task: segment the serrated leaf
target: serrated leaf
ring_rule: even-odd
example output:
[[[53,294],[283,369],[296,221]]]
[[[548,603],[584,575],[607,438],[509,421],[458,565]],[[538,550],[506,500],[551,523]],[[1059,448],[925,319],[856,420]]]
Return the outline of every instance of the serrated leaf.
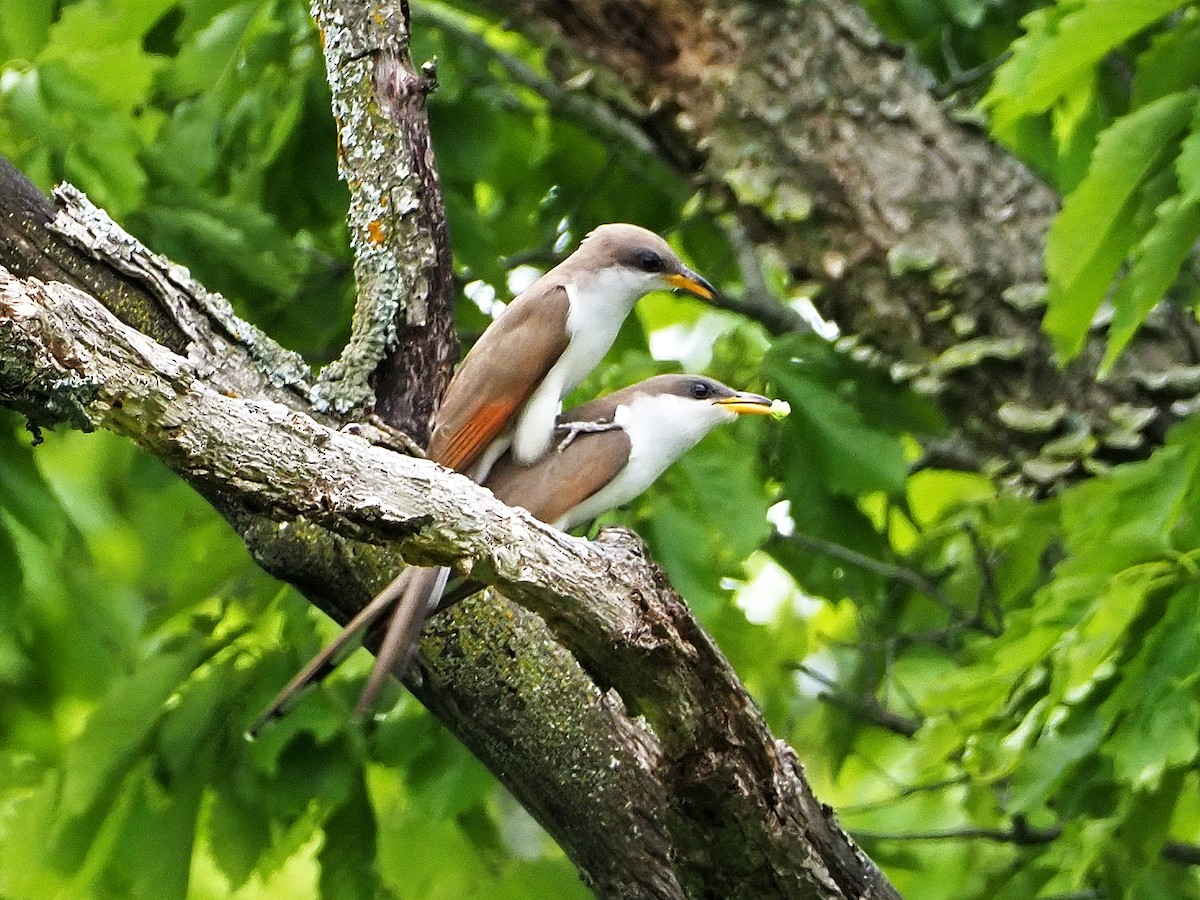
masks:
[[[215,791],[205,825],[206,839],[214,861],[235,890],[243,886],[255,871],[263,855],[272,842],[271,814],[262,804],[244,802],[230,785],[223,785]]]
[[[1105,737],[1106,723],[1099,717],[1078,714],[1069,717],[1060,725],[1039,737],[1035,745],[1022,755],[1011,776],[1011,794],[1006,805],[1013,813],[1025,813],[1037,810],[1044,805],[1058,783],[1082,760],[1096,751]]]
[[[1172,576],[1172,565],[1163,562],[1138,565],[1119,572],[1094,594],[1095,598],[1077,624],[1066,633],[1061,650],[1061,664],[1055,679],[1055,701],[1071,700],[1096,680],[1112,674],[1107,665],[1115,665],[1122,645],[1133,622],[1139,616],[1152,593]]]
[[[1200,237],[1200,198],[1184,200],[1174,196],[1159,206],[1155,224],[1139,243],[1133,255],[1132,265],[1111,298],[1114,316],[1109,328],[1105,355],[1100,367],[1101,375],[1109,374],[1118,357],[1141,326],[1151,311],[1175,282],[1183,265]]]
[[[237,695],[242,680],[227,657],[225,661],[202,667],[180,689],[179,700],[164,717],[157,738],[157,750],[165,769],[173,775],[180,776],[195,768],[197,756],[215,746],[229,727],[221,713],[228,713],[228,698]]]
[[[1200,200],[1200,107],[1199,105],[1193,120],[1190,134],[1181,141],[1180,151],[1175,161],[1175,169],[1181,193],[1181,202],[1186,203]]]
[[[740,441],[727,429],[705,439],[700,445],[680,459],[666,483],[678,497],[684,498],[692,515],[709,528],[714,539],[710,542],[713,561],[720,565],[737,564],[760,545],[771,529],[766,517],[769,505],[759,473],[755,471],[756,441]],[[763,421],[753,425],[766,425]]]
[[[1135,564],[1167,557],[1174,553],[1170,533],[1183,512],[1197,475],[1197,452],[1184,447],[1171,446],[1158,449],[1148,460],[1124,465],[1107,475],[1075,486],[1061,496],[1062,517],[1072,558],[1068,563],[1073,571],[1088,573],[1114,573]]]
[[[1200,13],[1194,8],[1184,10],[1179,24],[1153,37],[1149,47],[1137,57],[1130,98],[1131,107],[1137,108],[1168,94],[1193,87],[1200,79]]]
[[[149,761],[130,788],[133,798],[117,832],[113,835],[111,852],[103,867],[101,881],[112,893],[135,900],[182,900],[186,899],[196,827],[204,781],[201,773],[195,772],[184,778],[173,780],[168,788],[161,785],[151,772]],[[89,866],[99,861],[89,860]]]
[[[318,855],[318,861],[321,867],[320,885],[322,897],[372,900],[380,895],[381,889],[380,879],[375,864],[376,846],[376,826],[374,810],[360,776],[346,802],[334,810],[324,823],[325,840]]]
[[[170,66],[163,74],[159,87],[168,98],[178,100],[212,89],[213,84],[235,60],[237,50],[244,38],[247,28],[259,10],[260,4],[253,2],[244,2],[232,6],[216,15],[202,28],[188,37]]]
[[[1194,661],[1200,657],[1200,588],[1193,584],[1179,591],[1166,601],[1166,614],[1142,642],[1137,657],[1122,669],[1122,686],[1105,705],[1107,714],[1113,718],[1121,716],[1120,724],[1106,748],[1106,754],[1111,755],[1117,776],[1139,786],[1154,786],[1167,769],[1193,765],[1200,750],[1200,675]]]
[[[133,674],[113,685],[101,704],[90,716],[82,734],[68,749],[64,763],[66,775],[62,790],[61,813],[66,818],[83,815],[105,792],[113,788],[128,766],[145,747],[145,741],[161,718],[167,698],[177,689],[201,658],[205,650],[204,642],[198,639],[189,642],[174,652],[161,652],[144,661]]]
[[[808,458],[817,477],[821,478],[831,491],[853,496],[879,491],[898,493],[902,490],[907,469],[902,442],[894,435],[870,427],[851,403],[821,385],[790,373],[775,371],[774,377],[784,397],[791,405],[791,413],[782,425],[785,443],[804,450],[802,454]]]
[[[796,531],[830,541],[839,546],[876,559],[882,558],[886,551],[884,539],[875,529],[869,519],[851,498],[830,493],[812,472],[805,459],[799,454],[792,454],[785,475],[786,493]],[[789,541],[786,537],[776,537],[767,544],[766,550],[808,592],[829,598],[854,597],[860,603],[867,604],[877,595],[882,582],[878,574],[846,563],[835,556],[814,552],[806,546]]]
[[[1016,118],[1042,113],[1066,93],[1089,79],[1101,60],[1131,37],[1158,21],[1182,4],[1183,0],[1089,0],[1064,16],[1061,5],[1056,12],[1027,17],[1023,22],[1027,29],[1027,38],[1014,44],[1014,57],[997,73],[997,85],[1002,86],[1003,94],[993,90],[992,99],[998,128],[1003,129]]]
[[[1122,260],[1138,234],[1131,219],[1139,202],[1162,202],[1169,188],[1164,179],[1154,180],[1178,151],[1177,143],[1190,121],[1197,103],[1194,94],[1170,95],[1117,120],[1100,135],[1087,176],[1067,198],[1047,237],[1046,267],[1049,280],[1048,309],[1043,326],[1064,358],[1071,358],[1081,349],[1089,324]],[[1140,198],[1138,192],[1145,187],[1148,193]]]
[[[674,585],[698,614],[703,617],[712,612],[728,593],[719,587],[719,578],[708,554],[711,535],[689,512],[670,502],[658,502],[652,507],[647,526],[647,538],[655,558],[666,571]]]
[[[122,124],[132,125],[135,111],[146,113],[155,78],[166,64],[165,58],[143,51],[145,33],[174,5],[172,0],[124,0],[116,4],[99,0],[82,0],[66,7],[50,32],[50,38],[42,54],[42,62],[61,64],[86,83],[97,102],[122,115]]]

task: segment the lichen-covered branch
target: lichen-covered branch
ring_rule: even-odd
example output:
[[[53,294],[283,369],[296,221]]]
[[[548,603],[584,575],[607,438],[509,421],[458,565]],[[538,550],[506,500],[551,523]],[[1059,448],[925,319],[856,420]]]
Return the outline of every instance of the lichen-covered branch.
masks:
[[[412,687],[494,769],[560,841],[601,896],[787,896],[827,898],[895,895],[883,877],[814,798],[790,749],[775,740],[729,666],[635,538],[618,531],[593,544],[561,533],[501,503],[472,481],[425,461],[390,452],[269,399],[228,396],[207,382],[206,364],[181,356],[123,323],[96,300],[71,285],[19,278],[0,268],[0,401],[42,422],[66,422],[81,428],[104,427],[132,439],[173,468],[230,517],[277,574],[334,594],[345,589],[338,577],[369,563],[369,552],[352,561],[348,544],[389,543],[417,562],[459,563],[473,578],[498,586],[542,618],[506,605],[500,598],[473,600],[430,626],[423,645],[432,652],[416,670]],[[361,604],[398,561],[385,555],[371,575],[345,579]],[[279,549],[298,540],[294,557]]]
[[[339,172],[350,188],[349,224],[358,296],[351,339],[340,358],[322,371],[315,398],[320,406],[340,412],[374,410],[386,422],[424,445],[430,420],[450,376],[458,348],[453,323],[452,267],[444,207],[429,132],[424,98],[435,86],[433,70],[417,73],[408,52],[408,4],[402,0],[376,0],[368,3],[339,0],[315,0],[311,8],[320,28],[339,136]]]
[[[749,239],[787,262],[797,283],[818,285],[816,304],[862,353],[938,400],[956,430],[955,443],[969,450],[970,464],[1045,489],[1107,464],[1148,454],[1170,424],[1193,407],[1200,392],[1200,327],[1193,318],[1166,310],[1143,329],[1112,377],[1098,384],[1094,370],[1104,346],[1097,339],[1073,365],[1060,370],[1040,329],[1043,246],[1058,197],[1010,155],[931,94],[928,80],[879,34],[855,0],[760,3],[749,0],[581,0],[567,4],[553,0],[471,0],[548,48],[560,80],[578,84],[641,128],[669,161],[740,221]]]

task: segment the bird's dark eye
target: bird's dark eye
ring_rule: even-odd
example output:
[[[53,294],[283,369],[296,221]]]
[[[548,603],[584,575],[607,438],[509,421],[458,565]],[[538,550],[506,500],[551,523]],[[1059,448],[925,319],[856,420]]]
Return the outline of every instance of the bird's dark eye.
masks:
[[[638,252],[636,258],[636,263],[639,268],[648,273],[656,273],[664,271],[665,267],[665,261],[662,256],[652,250],[645,249]]]
[[[690,391],[694,399],[705,399],[709,397],[711,393],[711,388],[707,383],[700,381],[696,381],[691,384]]]

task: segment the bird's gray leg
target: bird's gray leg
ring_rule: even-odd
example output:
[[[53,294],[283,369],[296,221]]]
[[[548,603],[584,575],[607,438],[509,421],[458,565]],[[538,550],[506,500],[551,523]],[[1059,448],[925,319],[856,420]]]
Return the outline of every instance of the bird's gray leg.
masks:
[[[578,435],[586,433],[600,433],[620,429],[622,426],[615,422],[566,422],[556,426],[555,433],[562,432],[566,435],[558,445],[557,451],[562,452],[573,442]]]

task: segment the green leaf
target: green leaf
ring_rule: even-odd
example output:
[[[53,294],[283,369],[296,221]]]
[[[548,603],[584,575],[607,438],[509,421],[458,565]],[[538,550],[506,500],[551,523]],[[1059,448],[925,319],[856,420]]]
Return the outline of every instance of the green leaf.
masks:
[[[197,822],[204,782],[201,772],[194,772],[165,786],[156,779],[147,760],[130,789],[133,796],[117,833],[113,835],[111,854],[104,865],[102,882],[112,893],[135,900],[182,900],[186,899]],[[99,861],[89,860],[89,867]]]
[[[0,508],[12,515],[17,522],[46,544],[62,537],[65,523],[65,514],[58,497],[46,482],[34,461],[33,454],[37,451],[18,438],[12,429],[4,426],[10,419],[0,420]]]
[[[227,717],[230,698],[238,696],[238,688],[244,680],[227,655],[223,660],[203,666],[180,688],[178,698],[164,718],[157,737],[157,750],[165,771],[178,778],[198,767],[198,758],[208,756],[229,729]]]
[[[1180,203],[1188,203],[1200,200],[1200,107],[1193,120],[1190,134],[1182,141],[1179,153],[1175,161],[1175,169],[1181,193]]]
[[[1053,794],[1056,787],[1076,765],[1095,752],[1102,743],[1106,728],[1105,721],[1093,715],[1075,714],[1037,738],[1037,742],[1022,757],[1012,775],[1011,792],[1007,805],[1013,813],[1028,813],[1042,808]]]
[[[3,842],[4,853],[0,853],[0,895],[15,898],[70,897],[64,873],[46,864],[46,837],[56,825],[57,799],[62,772],[50,770],[35,788],[28,792],[21,792],[4,805],[5,816],[0,825],[0,838]]]
[[[739,563],[761,544],[771,530],[766,517],[769,504],[763,488],[762,477],[755,469],[757,434],[740,441],[732,432],[732,426],[707,438],[697,447],[681,458],[674,468],[668,472],[663,485],[675,500],[685,502],[689,514],[708,530],[710,538],[706,543],[714,563],[726,569]],[[766,427],[768,423],[760,421],[748,424]]]
[[[1200,11],[1192,7],[1183,9],[1181,20],[1175,27],[1165,30],[1153,38],[1149,47],[1137,57],[1130,99],[1131,106],[1135,108],[1172,93],[1191,88],[1200,81]]]
[[[1158,449],[1149,460],[1123,465],[1108,475],[1075,486],[1061,496],[1062,517],[1069,547],[1074,555],[1068,562],[1072,570],[1084,573],[1114,573],[1138,563],[1162,559],[1173,555],[1172,530],[1186,509],[1186,502],[1197,476],[1197,453],[1194,449],[1172,446]]]
[[[142,662],[134,673],[112,686],[101,705],[92,713],[82,734],[68,749],[64,767],[66,772],[61,801],[61,813],[67,819],[82,815],[107,792],[113,789],[125,770],[145,748],[145,742],[163,715],[166,701],[186,678],[205,652],[205,641],[195,638],[172,652],[161,652]]]
[[[55,11],[54,4],[41,0],[0,0],[0,44],[6,59],[31,60],[35,58],[47,39]]]
[[[212,90],[213,84],[224,76],[227,68],[235,65],[236,55],[251,22],[261,6],[252,1],[235,4],[214,17],[200,29],[191,34],[161,79],[160,88],[169,99],[178,100]]]
[[[1014,56],[997,75],[997,87],[989,97],[994,109],[998,129],[1003,130],[1014,119],[1044,112],[1062,96],[1091,78],[1100,61],[1129,38],[1153,24],[1183,4],[1184,0],[1088,0],[1063,16],[1064,4],[1051,13],[1032,15],[1023,21],[1027,28],[1027,38],[1014,44]]]
[[[505,869],[498,884],[488,893],[492,900],[529,900],[533,898],[554,898],[558,900],[587,900],[595,895],[581,882],[579,872],[564,859],[519,860]]]
[[[1115,314],[1109,328],[1106,350],[1100,369],[1101,376],[1109,374],[1118,357],[1141,326],[1151,311],[1175,282],[1183,265],[1200,237],[1200,198],[1188,200],[1172,197],[1160,205],[1156,212],[1157,220],[1135,249],[1131,267],[1111,299]]]
[[[1200,657],[1200,586],[1191,584],[1168,598],[1165,616],[1141,644],[1136,658],[1122,669],[1122,688],[1113,695],[1106,705],[1109,717],[1122,716],[1122,721],[1104,751],[1112,757],[1117,775],[1137,786],[1153,786],[1169,768],[1192,765],[1200,751],[1200,675],[1194,662]]]
[[[1010,57],[996,72],[991,88],[983,100],[983,105],[991,110],[991,129],[1010,142],[1014,131],[1025,116],[1021,103],[1034,68],[1044,52],[1066,11],[1060,6],[1051,5],[1032,11],[1020,21],[1026,32],[1012,44]]]
[[[240,797],[232,784],[222,784],[215,790],[205,823],[207,845],[217,866],[229,881],[230,887],[235,890],[243,886],[249,879],[272,842],[272,818],[270,812],[263,804],[247,802]]]
[[[714,539],[711,531],[688,511],[669,501],[660,501],[652,506],[646,533],[654,557],[666,571],[675,587],[701,617],[708,616],[725,601],[729,591],[721,589],[718,572],[709,553]]]
[[[1094,592],[1095,599],[1076,625],[1066,633],[1061,650],[1061,662],[1055,676],[1054,698],[1057,702],[1064,699],[1073,700],[1100,679],[1110,677],[1113,669],[1120,661],[1120,653],[1136,619],[1140,616],[1147,602],[1160,585],[1170,581],[1173,567],[1166,563],[1150,563],[1134,566],[1117,573],[1102,589]]]
[[[96,101],[133,124],[135,112],[145,115],[155,78],[167,62],[164,58],[144,52],[143,45],[145,34],[174,5],[172,0],[124,0],[116,4],[99,0],[82,0],[64,8],[61,17],[51,30],[50,39],[41,55],[44,63],[60,63],[87,84]]]
[[[902,442],[895,436],[869,426],[854,405],[823,386],[796,374],[776,371],[774,376],[784,397],[791,405],[791,414],[783,421],[784,440],[794,447],[802,448],[817,476],[834,492],[852,496],[878,491],[897,493],[902,491],[907,468]]]
[[[0,687],[8,685],[18,685],[32,674],[30,662],[22,647],[17,626],[24,581],[21,562],[17,549],[4,518],[0,515]]]
[[[325,839],[318,856],[321,868],[320,885],[322,897],[372,900],[380,895],[381,887],[379,875],[375,865],[376,847],[376,825],[374,811],[361,775],[346,802],[337,808],[324,824]]]
[[[1130,246],[1139,235],[1131,218],[1138,204],[1168,191],[1166,184],[1153,179],[1178,152],[1177,143],[1187,127],[1196,106],[1195,95],[1182,93],[1168,96],[1119,119],[1100,135],[1087,176],[1065,200],[1047,238],[1046,267],[1049,280],[1048,309],[1043,325],[1063,357],[1069,359],[1081,349],[1091,320]]]

